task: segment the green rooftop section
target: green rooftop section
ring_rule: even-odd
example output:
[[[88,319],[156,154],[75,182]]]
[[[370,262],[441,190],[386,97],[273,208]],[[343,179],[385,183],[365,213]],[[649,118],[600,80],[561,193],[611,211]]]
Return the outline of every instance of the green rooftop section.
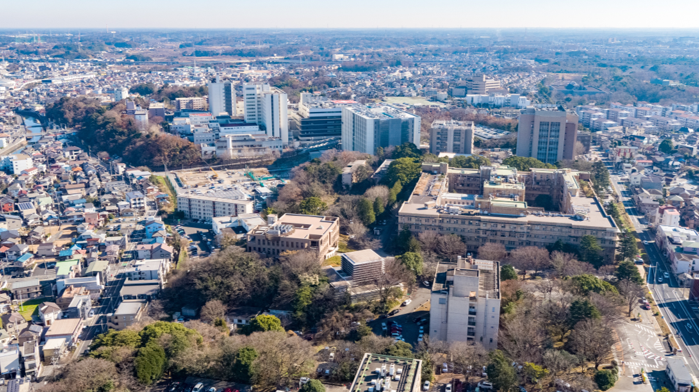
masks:
[[[90,264],[84,273],[84,275],[92,275],[97,272],[101,273],[107,268],[109,264],[109,260],[96,260]]]
[[[56,272],[58,276],[71,274],[70,273],[71,269],[72,266],[79,265],[80,261],[81,260],[75,259],[71,259],[69,260],[61,261],[56,264]]]

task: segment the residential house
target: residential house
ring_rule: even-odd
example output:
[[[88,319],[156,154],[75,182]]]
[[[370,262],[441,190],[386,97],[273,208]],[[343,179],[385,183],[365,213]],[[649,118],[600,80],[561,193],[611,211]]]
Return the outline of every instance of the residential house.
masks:
[[[101,275],[102,280],[106,281],[111,271],[110,265],[108,260],[100,260],[98,259],[89,264],[87,269],[83,272],[83,276],[92,276]]]
[[[71,346],[77,342],[82,330],[83,320],[78,318],[69,318],[65,319],[55,320],[45,333],[45,338],[48,342],[49,339],[65,339],[66,345]]]
[[[3,327],[7,332],[17,336],[23,329],[27,328],[28,323],[20,313],[16,312],[11,312],[1,316]]]
[[[129,300],[127,301],[122,301],[111,317],[108,319],[108,326],[117,330],[122,330],[140,321],[146,313],[148,302],[144,300]]]
[[[21,375],[21,366],[19,346],[15,345],[9,345],[2,348],[2,351],[0,351],[0,376],[4,379],[13,379]]]
[[[70,305],[76,297],[83,296],[89,296],[89,292],[87,288],[83,287],[75,287],[71,285],[66,287],[60,295],[56,300],[56,305],[58,305],[63,311],[67,310]]]
[[[136,246],[135,249],[137,252],[137,259],[163,259],[172,260],[174,253],[174,248],[166,244],[155,243],[157,244],[141,244]]]
[[[154,234],[161,231],[164,232],[166,231],[164,223],[162,221],[158,221],[152,220],[154,221],[150,221],[145,224],[145,234],[147,238],[152,238]]]
[[[24,342],[21,347],[21,354],[24,367],[25,376],[30,377],[35,377],[39,375],[42,367],[41,363],[39,345],[39,339],[32,340],[29,340]],[[21,391],[20,385],[16,390]],[[8,390],[10,390],[10,386],[8,383]],[[16,382],[20,380],[12,380]]]
[[[38,247],[36,256],[41,257],[55,257],[57,253],[58,249],[56,244],[53,242],[48,242],[44,243],[41,243]]]
[[[141,209],[145,208],[146,204],[145,196],[140,192],[134,191],[126,193],[126,200],[129,204],[131,209]]]
[[[0,215],[0,228],[8,230],[18,230],[22,228],[24,224],[22,219],[20,216],[12,215]]]
[[[39,279],[32,278],[21,281],[14,281],[10,284],[12,286],[10,290],[14,299],[23,301],[24,300],[40,297],[42,294],[42,290],[41,285]]]
[[[151,259],[149,260],[139,260],[123,272],[126,277],[131,280],[155,280],[164,285],[166,277],[170,269],[170,259]]]
[[[133,281],[128,278],[127,277],[120,291],[120,296],[121,300],[136,300],[136,299],[149,301],[156,298],[160,292],[161,288],[161,282],[158,280],[139,280]]]
[[[63,313],[69,318],[80,318],[86,320],[89,316],[90,312],[92,309],[92,300],[90,295],[76,295],[71,302],[67,308]]]
[[[15,244],[7,250],[6,254],[7,260],[12,261],[16,261],[25,254],[28,250],[28,246],[25,244]]]
[[[43,327],[39,325],[34,324],[28,325],[28,327],[21,331],[17,338],[18,343],[21,347],[26,341],[40,340],[43,332]]]
[[[38,308],[38,312],[41,319],[43,323],[47,326],[52,325],[53,321],[58,320],[62,318],[62,310],[56,303],[52,302],[43,302]]]

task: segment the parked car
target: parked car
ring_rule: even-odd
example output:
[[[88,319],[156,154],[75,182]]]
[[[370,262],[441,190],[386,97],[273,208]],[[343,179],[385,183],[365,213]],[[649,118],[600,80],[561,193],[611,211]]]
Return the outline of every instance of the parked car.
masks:
[[[445,392],[452,392],[452,385],[451,383],[447,383],[445,386]]]
[[[662,283],[663,280],[662,277],[658,277],[657,280],[658,283]]]
[[[396,309],[390,312],[389,313],[390,316],[392,316],[400,312],[400,309]]]
[[[665,279],[669,279],[670,277],[669,273],[668,272],[664,272],[663,276],[664,276]]]
[[[423,281],[422,283],[425,287],[429,288],[430,287],[430,283],[427,281]]]
[[[200,382],[201,383],[197,383],[192,390],[192,392],[202,392],[204,388],[204,384]]]
[[[443,373],[448,373],[448,367],[447,363],[443,363],[442,372]]]
[[[493,384],[490,382],[485,381],[481,381],[478,385],[480,389],[485,389],[489,390],[493,389]]]
[[[425,381],[423,385],[423,391],[428,391],[430,388],[430,381]]]
[[[181,386],[180,382],[175,382],[171,384],[168,390],[170,392],[174,392],[178,390],[179,390],[180,386]]]
[[[408,299],[401,304],[404,306],[405,306],[409,305],[412,301],[411,299]]]

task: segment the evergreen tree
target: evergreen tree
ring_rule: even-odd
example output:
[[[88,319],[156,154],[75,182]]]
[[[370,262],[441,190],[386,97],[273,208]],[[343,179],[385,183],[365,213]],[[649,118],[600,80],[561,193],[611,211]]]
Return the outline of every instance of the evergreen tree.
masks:
[[[488,379],[499,392],[508,392],[516,386],[517,382],[517,376],[511,360],[506,357],[503,352],[499,350],[495,350],[490,355],[490,360],[487,366],[487,373]]]
[[[374,207],[370,201],[366,198],[362,198],[359,203],[358,210],[360,218],[365,226],[369,226],[375,222],[376,218],[374,211]]]
[[[380,216],[384,211],[383,199],[381,197],[377,197],[374,201],[373,205],[373,209],[376,216]]]

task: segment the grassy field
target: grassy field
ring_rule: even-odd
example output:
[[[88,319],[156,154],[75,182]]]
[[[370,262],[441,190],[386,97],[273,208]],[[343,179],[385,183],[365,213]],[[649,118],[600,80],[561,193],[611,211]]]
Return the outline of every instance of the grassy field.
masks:
[[[337,267],[341,266],[341,256],[337,255],[324,260],[324,261],[322,265],[325,266],[330,266]]]
[[[38,306],[42,303],[51,300],[46,298],[34,298],[36,299],[31,299],[24,302],[22,304],[20,307],[19,313],[23,316],[26,321],[31,321],[33,315],[38,314]]]
[[[177,206],[177,200],[174,189],[167,178],[163,176],[157,176],[153,175],[151,178],[158,186],[161,191],[166,193],[169,195],[170,205],[168,208],[165,208],[168,212],[175,211]]]

